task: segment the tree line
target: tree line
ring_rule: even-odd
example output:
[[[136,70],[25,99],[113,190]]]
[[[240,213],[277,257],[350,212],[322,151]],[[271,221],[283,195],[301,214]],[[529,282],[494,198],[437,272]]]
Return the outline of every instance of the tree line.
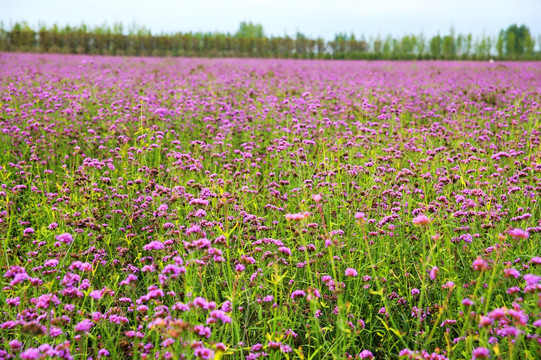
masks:
[[[236,33],[198,32],[152,34],[148,28],[134,24],[126,28],[120,23],[91,27],[85,25],[60,27],[56,24],[49,26],[41,24],[34,28],[24,21],[14,23],[8,30],[0,22],[0,51],[103,55],[139,56],[234,57],[324,59],[411,60],[415,59],[470,60],[541,60],[541,35],[534,37],[525,25],[512,25],[493,36],[485,34],[475,37],[470,34],[456,34],[452,28],[447,35],[436,35],[428,38],[421,34],[410,34],[399,37],[389,35],[385,36],[358,37],[353,34],[340,33],[330,40],[320,38],[310,38],[299,32],[294,36],[266,36],[261,25],[243,21]]]

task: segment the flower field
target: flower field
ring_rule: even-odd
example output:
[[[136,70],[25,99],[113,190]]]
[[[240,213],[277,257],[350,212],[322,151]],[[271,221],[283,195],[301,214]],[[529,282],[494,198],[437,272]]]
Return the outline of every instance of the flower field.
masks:
[[[236,59],[164,59],[15,54],[0,54],[0,209],[1,269],[0,359],[159,359],[541,359],[541,63],[307,61]]]

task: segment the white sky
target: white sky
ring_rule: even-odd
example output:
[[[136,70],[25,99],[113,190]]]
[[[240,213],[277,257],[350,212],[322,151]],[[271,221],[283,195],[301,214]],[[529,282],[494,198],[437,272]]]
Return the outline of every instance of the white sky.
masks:
[[[166,32],[209,31],[236,32],[241,21],[249,21],[262,24],[266,35],[295,35],[297,30],[311,37],[321,36],[329,39],[339,32],[369,35],[400,35],[423,32],[428,36],[448,33],[452,25],[457,33],[467,33],[496,35],[499,30],[513,23],[524,24],[529,27],[534,37],[541,33],[541,0],[349,0],[185,0],[0,0],[0,19],[7,28],[11,22],[25,20],[35,27],[40,20],[49,25],[78,25],[82,23],[93,26],[106,22],[111,25],[116,21],[123,21],[125,28],[133,22],[149,27],[153,33]]]

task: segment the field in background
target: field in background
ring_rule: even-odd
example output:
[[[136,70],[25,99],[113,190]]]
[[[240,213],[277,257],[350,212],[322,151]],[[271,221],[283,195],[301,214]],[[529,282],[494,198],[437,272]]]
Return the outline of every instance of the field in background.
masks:
[[[0,208],[1,268],[0,358],[86,358],[317,359],[341,358],[382,359],[535,359],[541,357],[541,208],[538,204],[541,190],[541,63],[406,62],[174,59],[8,54],[0,54]]]

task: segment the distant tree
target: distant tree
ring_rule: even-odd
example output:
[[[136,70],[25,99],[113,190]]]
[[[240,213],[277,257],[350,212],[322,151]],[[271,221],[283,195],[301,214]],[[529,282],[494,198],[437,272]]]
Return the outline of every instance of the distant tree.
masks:
[[[465,39],[463,35],[462,34],[458,34],[456,38],[456,53],[457,57],[461,57],[464,51]]]
[[[521,25],[520,27],[515,24],[509,26],[505,32],[505,37],[506,43],[505,47],[507,55],[516,56],[520,56],[519,57],[525,53],[527,44],[531,46],[531,42],[532,40],[530,31],[525,25]]]
[[[421,32],[418,37],[417,40],[417,49],[419,57],[423,57],[425,55],[426,49],[426,39],[424,35],[425,34]]]
[[[430,50],[430,53],[433,59],[437,59],[440,58],[441,54],[441,45],[442,39],[441,41],[441,37],[439,34],[431,38],[429,46]]]
[[[452,29],[451,27],[450,34],[443,37],[442,44],[442,49],[443,55],[445,59],[452,59],[456,58],[456,49],[455,32],[453,28]]]
[[[299,55],[297,56],[304,57],[305,57],[308,52],[308,40],[306,36],[302,33],[298,31],[297,32],[295,40],[295,53]]]
[[[496,49],[498,57],[498,58],[503,59],[504,55],[504,43],[505,35],[504,30],[500,30],[498,37],[496,41]]]
[[[323,38],[317,38],[316,41],[316,52],[317,50],[318,57],[322,57],[327,51],[327,46]]]
[[[381,39],[381,35],[380,37],[379,33],[373,42],[373,51],[376,57],[378,58],[381,56],[382,52],[382,47],[383,43]]]
[[[67,25],[60,27],[56,24],[48,26],[41,22],[34,29],[25,22],[11,23],[11,29],[5,29],[0,21],[0,51],[12,51],[145,56],[270,57],[285,57],[337,59],[427,59],[486,59],[497,53],[498,59],[541,60],[541,36],[533,37],[526,25],[518,26],[514,24],[500,31],[496,37],[484,34],[474,38],[471,33],[466,35],[456,34],[452,28],[450,34],[443,37],[439,35],[426,39],[423,33],[398,37],[389,35],[383,38],[379,35],[375,38],[371,36],[366,40],[363,34],[359,39],[352,33],[338,33],[330,42],[320,38],[310,38],[298,30],[293,39],[287,35],[280,37],[266,37],[261,25],[242,21],[236,34],[224,33],[196,33],[152,34],[148,28],[133,23],[125,28],[122,23],[114,23],[112,27],[105,24],[90,28],[83,24],[77,26]]]
[[[400,46],[402,54],[401,55],[407,58],[411,58],[412,54],[413,56],[414,48],[415,44],[413,40],[414,36],[411,37],[407,35],[406,35],[402,37],[401,42],[401,46]]]
[[[463,58],[465,58],[470,57],[473,43],[473,38],[471,33],[469,33],[466,37],[466,39],[465,50],[463,54]]]
[[[534,53],[535,44],[535,40],[534,37],[532,37],[529,31],[528,32],[525,37],[524,42],[525,54],[526,54],[528,58],[532,57]]]
[[[485,54],[485,58],[490,58],[492,55],[492,49],[494,45],[494,41],[492,37],[489,35],[487,35],[486,38],[485,42],[486,42]]]
[[[393,49],[393,39],[391,35],[387,35],[384,40],[383,45],[383,58],[386,59],[390,59]]]
[[[251,22],[248,22],[244,21],[240,23],[239,28],[236,34],[235,35],[236,37],[251,38],[260,38],[264,37],[264,33],[263,26],[260,24],[255,24]]]
[[[516,42],[517,44],[516,37],[516,33],[512,31],[511,32],[507,31],[506,30],[505,45],[506,51],[506,55],[509,57],[513,57],[517,54],[516,49]]]

